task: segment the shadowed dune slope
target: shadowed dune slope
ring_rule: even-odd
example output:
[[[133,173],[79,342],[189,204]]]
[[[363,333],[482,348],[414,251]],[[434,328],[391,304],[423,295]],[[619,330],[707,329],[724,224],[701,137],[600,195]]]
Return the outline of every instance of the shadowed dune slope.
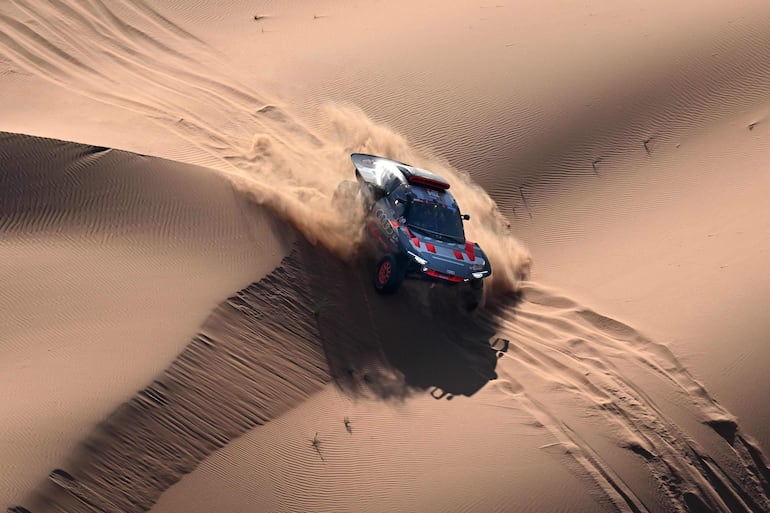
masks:
[[[32,507],[54,507],[69,511],[97,512],[102,511],[140,512],[149,509],[164,490],[198,465],[202,459],[254,426],[263,424],[306,398],[329,380],[312,315],[310,297],[300,293],[306,282],[294,258],[289,257],[279,269],[220,304],[204,323],[199,332],[167,370],[133,398],[107,417],[68,460],[66,470],[54,469],[48,477],[55,488],[47,487],[39,490],[41,504]]]
[[[230,182],[204,169],[115,150],[2,132],[0,136],[0,336],[0,413],[3,441],[0,447],[0,497],[4,502],[18,501],[53,467],[58,466],[79,439],[116,406],[168,365],[221,298],[270,271],[283,257],[290,234],[280,229],[271,216],[234,192]]]
[[[146,511],[163,491],[197,466],[203,458],[255,426],[261,425],[296,405],[331,380],[330,370],[339,377],[338,383],[352,394],[367,393],[374,397],[403,399],[415,392],[441,386],[447,393],[472,395],[493,377],[497,357],[486,341],[493,329],[487,322],[481,325],[467,317],[447,322],[442,338],[435,338],[435,325],[420,323],[422,314],[411,301],[380,304],[359,265],[352,270],[329,254],[303,243],[276,271],[221,303],[204,323],[196,337],[165,372],[105,420],[68,460],[64,469],[55,469],[48,475],[52,484],[39,489],[30,508],[34,510],[54,505],[69,511]],[[368,313],[354,311],[361,302],[349,289],[361,291]],[[433,362],[447,342],[456,349]],[[322,287],[334,280],[339,285],[331,290]],[[426,340],[422,354],[413,350]],[[390,324],[390,331],[378,330]],[[426,330],[434,331],[433,339]]]
[[[302,242],[277,270],[221,303],[170,367],[138,394],[110,415],[26,505],[30,511],[146,511],[161,497],[161,493],[188,473],[209,475],[209,485],[189,488],[184,478],[171,496],[219,495],[218,479],[239,480],[214,464],[199,465],[206,458],[232,460],[231,445],[245,465],[259,465],[265,470],[242,497],[249,509],[340,511],[387,511],[393,497],[400,509],[445,510],[470,511],[476,503],[500,512],[527,492],[519,487],[503,485],[506,472],[521,472],[516,455],[527,454],[530,468],[553,465],[568,469],[578,480],[565,479],[563,493],[533,498],[522,511],[568,510],[573,500],[588,501],[599,511],[768,511],[768,470],[763,455],[730,414],[696,382],[665,346],[654,343],[632,328],[536,283],[525,283],[521,297],[502,298],[474,316],[453,309],[449,291],[405,290],[387,299],[371,291],[369,266],[344,264],[326,252]],[[368,433],[370,454],[363,459],[342,429],[314,449],[302,436],[311,428],[303,415],[330,429],[323,412],[345,412],[340,403],[347,403]],[[475,461],[465,471],[466,487],[422,492],[431,482],[451,482],[462,461]],[[451,445],[445,449],[442,431],[465,432],[464,443],[448,435]],[[341,394],[314,394],[334,378]],[[473,422],[451,427],[462,412],[473,413]],[[390,412],[393,406],[411,411],[412,422]],[[482,495],[475,484],[484,481],[496,491]],[[361,489],[383,500],[362,502]],[[430,406],[450,400],[454,411]],[[173,504],[164,503],[160,511],[174,510]],[[274,419],[282,427],[269,429]],[[369,476],[388,476],[375,482]]]
[[[207,166],[200,168],[121,151],[4,133],[0,137],[0,500],[12,513],[184,511],[366,512],[770,512],[770,470],[753,433],[767,434],[765,299],[770,292],[765,263],[768,246],[767,186],[770,13],[766,0],[679,2],[486,3],[461,0],[354,2],[344,0],[182,3],[177,0],[15,0],[0,3],[0,87],[5,99],[1,129],[79,138]],[[361,216],[336,208],[331,199],[340,180],[353,178],[349,152],[382,154],[445,174],[464,211],[471,213],[467,235],[486,249],[494,268],[485,309],[470,315],[459,310],[452,289],[408,283],[394,296],[380,297],[371,288],[372,263],[358,255]],[[530,280],[530,254],[513,236],[522,237],[535,252],[535,275]]]

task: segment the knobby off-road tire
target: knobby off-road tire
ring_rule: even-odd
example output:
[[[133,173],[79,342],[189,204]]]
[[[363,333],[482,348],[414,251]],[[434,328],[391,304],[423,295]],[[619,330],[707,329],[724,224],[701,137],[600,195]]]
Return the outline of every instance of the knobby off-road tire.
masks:
[[[405,277],[406,266],[395,255],[389,254],[381,258],[375,267],[374,280],[375,289],[382,294],[391,294],[399,288]]]
[[[467,312],[471,312],[477,309],[481,304],[483,300],[483,290],[484,284],[482,279],[473,279],[468,284],[462,294],[462,300],[463,306]]]

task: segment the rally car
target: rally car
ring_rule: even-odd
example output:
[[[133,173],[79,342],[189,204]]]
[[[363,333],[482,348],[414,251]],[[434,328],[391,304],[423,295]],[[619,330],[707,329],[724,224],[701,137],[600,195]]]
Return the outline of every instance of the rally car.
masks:
[[[466,239],[463,224],[470,216],[461,212],[454,198],[449,191],[450,185],[445,179],[429,171],[386,158],[367,154],[353,153],[351,158],[354,165],[359,197],[366,213],[366,231],[379,256],[374,273],[374,287],[382,294],[395,293],[405,278],[424,280],[468,289],[467,309],[473,309],[479,304],[484,279],[491,275],[491,267],[486,255],[479,245]]]

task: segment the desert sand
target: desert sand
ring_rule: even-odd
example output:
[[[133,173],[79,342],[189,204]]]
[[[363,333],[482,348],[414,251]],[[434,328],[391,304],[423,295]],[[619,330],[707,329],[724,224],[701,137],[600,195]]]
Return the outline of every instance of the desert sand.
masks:
[[[770,302],[770,172],[770,7],[765,1],[708,2],[396,2],[185,2],[130,0],[13,0],[0,4],[0,428],[0,506],[15,513],[56,511],[81,512],[333,512],[770,511],[770,427],[767,306]],[[409,282],[395,296],[381,297],[371,287],[371,264],[359,256],[361,215],[336,209],[331,199],[338,182],[352,177],[351,152],[376,153],[424,167],[447,177],[463,210],[472,214],[466,233],[486,249],[493,267],[480,311],[459,312],[452,291]]]

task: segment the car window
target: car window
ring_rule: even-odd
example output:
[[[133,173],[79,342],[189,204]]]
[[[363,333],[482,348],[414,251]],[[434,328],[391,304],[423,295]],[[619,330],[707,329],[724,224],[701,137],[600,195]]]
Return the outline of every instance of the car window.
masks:
[[[424,231],[431,235],[436,235],[445,237],[461,243],[464,242],[464,232],[462,223],[462,219],[459,212],[437,203],[431,203],[420,201],[414,201],[410,203],[406,213],[406,219],[409,226],[415,229]]]
[[[389,173],[383,177],[383,187],[387,194],[391,194],[402,184],[400,180],[394,173]]]
[[[391,195],[388,199],[389,203],[391,207],[395,213],[396,217],[401,217],[404,215],[405,211],[406,202],[401,200],[398,198]]]

